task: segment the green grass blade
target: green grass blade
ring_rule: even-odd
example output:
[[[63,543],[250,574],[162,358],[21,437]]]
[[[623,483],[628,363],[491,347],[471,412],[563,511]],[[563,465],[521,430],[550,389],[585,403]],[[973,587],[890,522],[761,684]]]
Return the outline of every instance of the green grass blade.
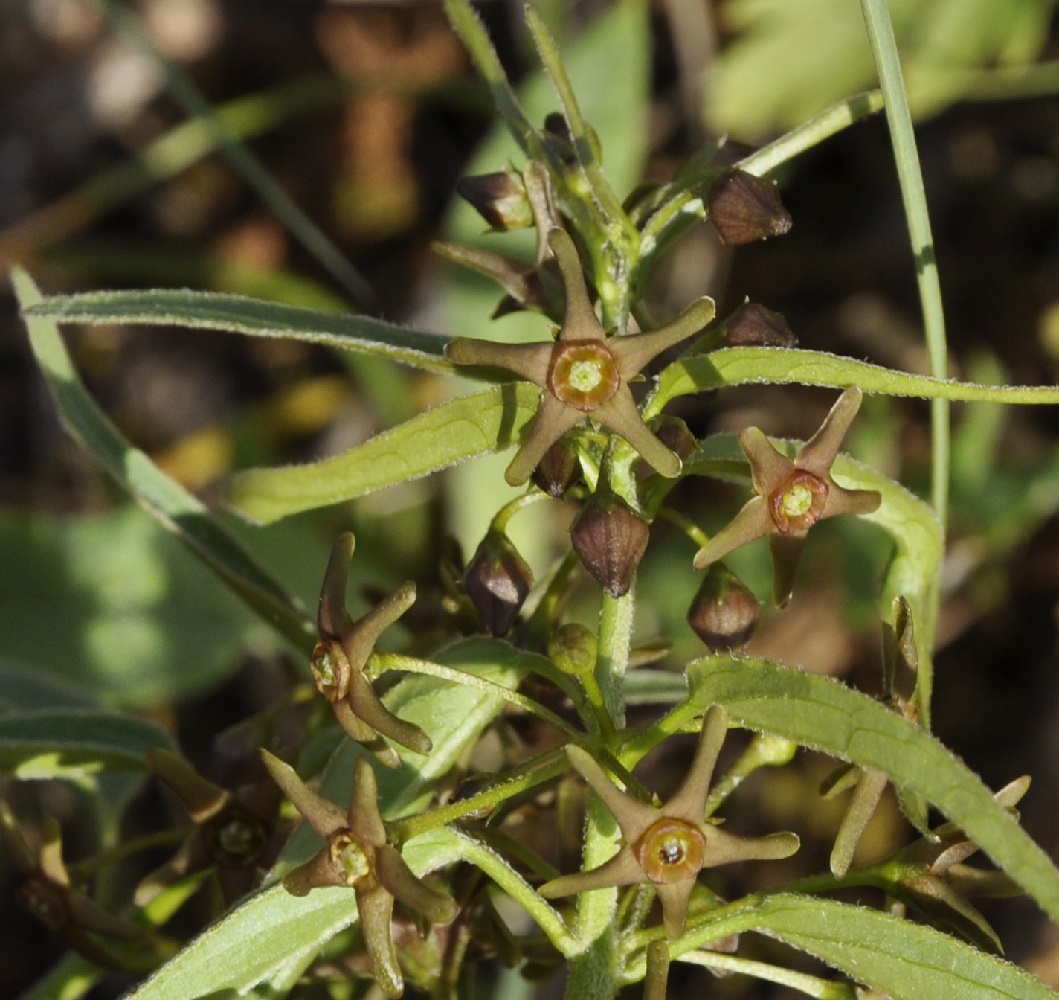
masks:
[[[885,103],[885,113],[892,140],[897,170],[914,257],[931,373],[937,380],[947,377],[947,346],[942,298],[929,215],[908,100],[891,19],[885,0],[861,0],[861,5]],[[932,433],[932,502],[944,530],[947,521],[949,482],[949,443],[950,425],[948,404],[944,398],[934,397],[931,413]]]

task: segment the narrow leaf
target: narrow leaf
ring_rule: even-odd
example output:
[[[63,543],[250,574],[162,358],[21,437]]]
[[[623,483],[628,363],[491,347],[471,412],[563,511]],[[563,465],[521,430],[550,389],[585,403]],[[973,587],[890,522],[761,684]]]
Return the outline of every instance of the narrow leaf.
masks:
[[[524,381],[496,387],[475,395],[450,400],[342,454],[309,465],[270,469],[252,469],[235,476],[228,493],[231,504],[242,514],[260,523],[269,523],[292,514],[353,499],[398,483],[418,478],[473,457],[512,446],[535,411],[540,389]]]
[[[310,651],[315,641],[315,623],[298,601],[287,593],[199,500],[160,470],[145,453],[131,446],[91,399],[78,377],[54,320],[32,315],[27,318],[31,347],[67,429],[97,460],[118,485],[139,502],[160,523],[177,537],[248,605],[296,646]],[[12,275],[21,306],[24,310],[41,302],[41,295],[28,275],[17,269]]]
[[[386,357],[418,368],[449,374],[456,368],[443,358],[444,337],[414,330],[373,318],[284,305],[238,295],[184,290],[141,290],[48,297],[22,309],[27,317],[47,317],[56,321],[94,324],[135,323],[230,331],[257,337],[291,339]]]
[[[764,920],[753,929],[815,956],[858,981],[896,1000],[999,1000],[1055,1000],[1057,994],[1024,970],[930,927],[915,924],[883,912],[824,899],[782,893],[765,900],[759,910]]]
[[[897,786],[923,796],[959,826],[1055,920],[1059,920],[1059,870],[975,774],[930,735],[874,699],[833,680],[758,658],[715,656],[693,662],[688,669],[693,704],[699,712],[716,703],[725,706],[733,723],[758,731],[771,733],[887,775]]]
[[[915,375],[823,352],[798,349],[758,347],[733,347],[676,361],[660,372],[658,393],[652,401],[648,415],[658,413],[666,403],[677,396],[741,384],[796,384],[842,388],[856,385],[866,392],[899,396],[1016,404],[1059,404],[1059,386],[986,386]]]
[[[145,771],[144,752],[152,747],[175,748],[169,736],[157,726],[134,717],[116,713],[81,709],[68,709],[18,713],[0,716],[0,772],[24,779],[72,778],[103,772]]]

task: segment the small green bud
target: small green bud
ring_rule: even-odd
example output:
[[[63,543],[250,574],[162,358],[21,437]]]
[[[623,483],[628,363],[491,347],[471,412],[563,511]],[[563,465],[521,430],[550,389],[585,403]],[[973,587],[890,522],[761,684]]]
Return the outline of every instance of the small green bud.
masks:
[[[585,676],[595,669],[598,651],[598,642],[596,636],[586,627],[578,623],[565,623],[558,628],[548,642],[548,655],[559,669],[568,674],[575,676]]]

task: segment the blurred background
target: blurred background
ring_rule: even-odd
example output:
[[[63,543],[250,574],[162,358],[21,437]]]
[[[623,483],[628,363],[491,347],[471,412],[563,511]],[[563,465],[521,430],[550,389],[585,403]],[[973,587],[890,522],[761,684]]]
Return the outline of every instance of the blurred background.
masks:
[[[5,0],[0,6],[0,264],[26,266],[47,295],[102,288],[185,287],[250,295],[316,308],[362,311],[439,333],[542,337],[543,321],[523,315],[488,323],[501,293],[432,253],[436,238],[502,245],[452,193],[458,177],[523,164],[494,126],[488,99],[436,2],[406,0]],[[140,511],[115,492],[89,456],[64,435],[31,357],[6,279],[0,279],[0,662],[7,684],[41,673],[107,704],[148,713],[174,730],[191,757],[206,758],[214,735],[267,704],[281,682],[284,648]],[[1059,32],[1052,0],[891,0],[918,132],[950,336],[954,377],[1039,385],[1059,382]],[[1023,772],[1035,775],[1022,820],[1053,857],[1059,855],[1059,700],[1055,641],[1059,592],[1059,415],[1053,410],[954,406],[953,503],[935,696],[935,731],[995,788]],[[737,148],[758,146],[876,79],[857,4],[832,0],[541,0],[536,4],[564,45],[586,114],[602,138],[605,169],[619,194],[667,177],[703,142],[725,137]],[[181,483],[211,501],[231,470],[334,455],[454,391],[434,378],[304,344],[183,330],[100,326],[66,331],[82,378],[124,433]],[[802,346],[926,372],[915,276],[885,122],[876,115],[800,157],[777,176],[795,226],[788,236],[732,252],[703,224],[685,238],[648,291],[652,311],[672,316],[695,295],[712,294],[722,316],[748,297],[784,314]],[[435,583],[443,538],[454,535],[469,554],[508,492],[497,487],[504,456],[257,531],[233,522],[257,554],[312,607],[332,536],[345,527],[359,534],[353,584]],[[871,527],[828,522],[812,534],[791,608],[765,617],[750,649],[878,691],[880,641],[875,596],[888,549]],[[696,586],[689,543],[661,526],[640,576],[639,637],[670,637],[674,670],[704,650],[683,620]],[[795,387],[738,389],[679,408],[698,435],[757,424],[770,433],[803,438],[817,427],[834,395]],[[924,496],[930,467],[926,403],[871,398],[848,447]],[[758,824],[798,828],[823,866],[842,802],[807,808],[829,765],[804,754],[798,771],[747,794]],[[478,9],[536,121],[555,108],[513,0],[486,0]],[[14,996],[55,960],[56,943],[7,903],[0,907],[0,994]],[[1013,959],[1059,987],[1059,937],[1022,901],[987,909]],[[572,512],[557,503],[512,526],[538,574],[554,560]],[[743,499],[735,490],[687,491],[680,501],[712,531]],[[869,830],[863,857],[882,856],[906,835],[892,802]],[[761,596],[768,594],[768,562],[760,545],[732,561]],[[711,986],[721,996],[786,997],[786,992],[734,978]],[[67,821],[78,814],[74,796],[52,787],[42,809]],[[508,252],[529,255],[531,239],[504,239]]]

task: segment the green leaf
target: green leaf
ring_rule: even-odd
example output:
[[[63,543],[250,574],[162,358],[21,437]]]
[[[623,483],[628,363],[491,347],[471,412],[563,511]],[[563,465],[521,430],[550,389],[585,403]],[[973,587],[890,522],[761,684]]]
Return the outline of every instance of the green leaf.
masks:
[[[898,1000],[1055,1000],[1057,994],[1024,970],[936,930],[879,911],[828,900],[791,894],[781,894],[767,898],[757,910],[763,920],[753,929],[813,955],[848,974],[853,979]]]
[[[256,893],[191,943],[130,996],[127,1000],[179,1000],[230,988],[242,995],[259,983],[289,984],[316,956],[329,939],[358,918],[352,892],[341,889],[318,889],[303,897],[293,897],[280,886],[273,885]],[[432,677],[407,676],[383,697],[388,707],[427,730],[434,742],[434,750],[426,757],[403,751],[401,770],[378,775],[384,816],[414,811],[430,793],[439,776],[449,770],[499,712],[504,704],[497,696]],[[498,640],[476,638],[458,641],[436,655],[435,660],[514,689],[530,667],[527,655]],[[441,827],[409,840],[401,851],[415,874],[425,874],[460,858],[460,841]],[[320,792],[336,802],[348,802],[352,780],[353,758],[364,751],[347,739],[329,765]],[[285,848],[281,870],[310,856],[319,847],[319,837],[302,823]]]
[[[65,682],[54,676],[22,666],[16,666],[9,662],[0,662],[0,713],[44,709],[98,709],[103,706],[85,689]]]
[[[143,506],[162,526],[175,535],[249,606],[298,648],[310,651],[315,641],[315,624],[300,602],[290,596],[201,502],[163,472],[142,452],[129,444],[88,395],[78,377],[54,320],[31,316],[27,318],[31,346],[67,429],[99,462],[116,483]],[[26,310],[41,302],[41,295],[27,274],[15,269],[13,279],[21,307]]]
[[[292,514],[356,498],[401,482],[416,479],[470,458],[514,445],[522,429],[535,412],[541,389],[526,382],[515,382],[442,403],[344,453],[309,465],[270,469],[254,469],[238,474],[232,481],[228,499],[238,511],[257,522],[268,523]]]
[[[24,779],[74,778],[102,772],[146,771],[143,755],[151,747],[175,748],[169,736],[157,726],[133,717],[116,713],[81,709],[65,709],[0,715],[0,772]]]
[[[1059,386],[986,386],[915,375],[823,352],[798,349],[755,347],[732,347],[676,361],[660,372],[658,393],[651,403],[647,416],[657,414],[667,402],[678,396],[735,385],[750,384],[798,384],[839,388],[858,385],[864,392],[913,397],[1014,404],[1059,404]]]
[[[452,373],[456,368],[443,358],[444,338],[439,335],[417,331],[369,317],[290,306],[237,295],[183,290],[151,290],[143,291],[103,292],[45,298],[31,305],[22,304],[25,317],[46,317],[57,322],[75,322],[95,324],[136,323],[229,331],[252,336],[298,340],[384,357],[433,372]]]
[[[0,641],[0,660],[34,671],[30,687],[18,690],[0,685],[0,698],[16,707],[73,707],[44,692],[45,685],[68,687],[72,695],[113,706],[147,708],[197,693],[220,682],[236,669],[248,642],[267,649],[276,644],[274,633],[260,623],[222,583],[205,571],[176,540],[131,503],[110,511],[71,519],[0,512],[0,606],[4,607]],[[42,700],[26,706],[34,690]]]
[[[785,737],[799,744],[886,774],[898,787],[923,796],[960,827],[1055,920],[1059,920],[1059,870],[973,772],[931,736],[879,702],[828,677],[814,675],[759,658],[716,656],[694,661],[688,668],[693,707],[701,712],[713,704],[723,705],[736,725]]]

